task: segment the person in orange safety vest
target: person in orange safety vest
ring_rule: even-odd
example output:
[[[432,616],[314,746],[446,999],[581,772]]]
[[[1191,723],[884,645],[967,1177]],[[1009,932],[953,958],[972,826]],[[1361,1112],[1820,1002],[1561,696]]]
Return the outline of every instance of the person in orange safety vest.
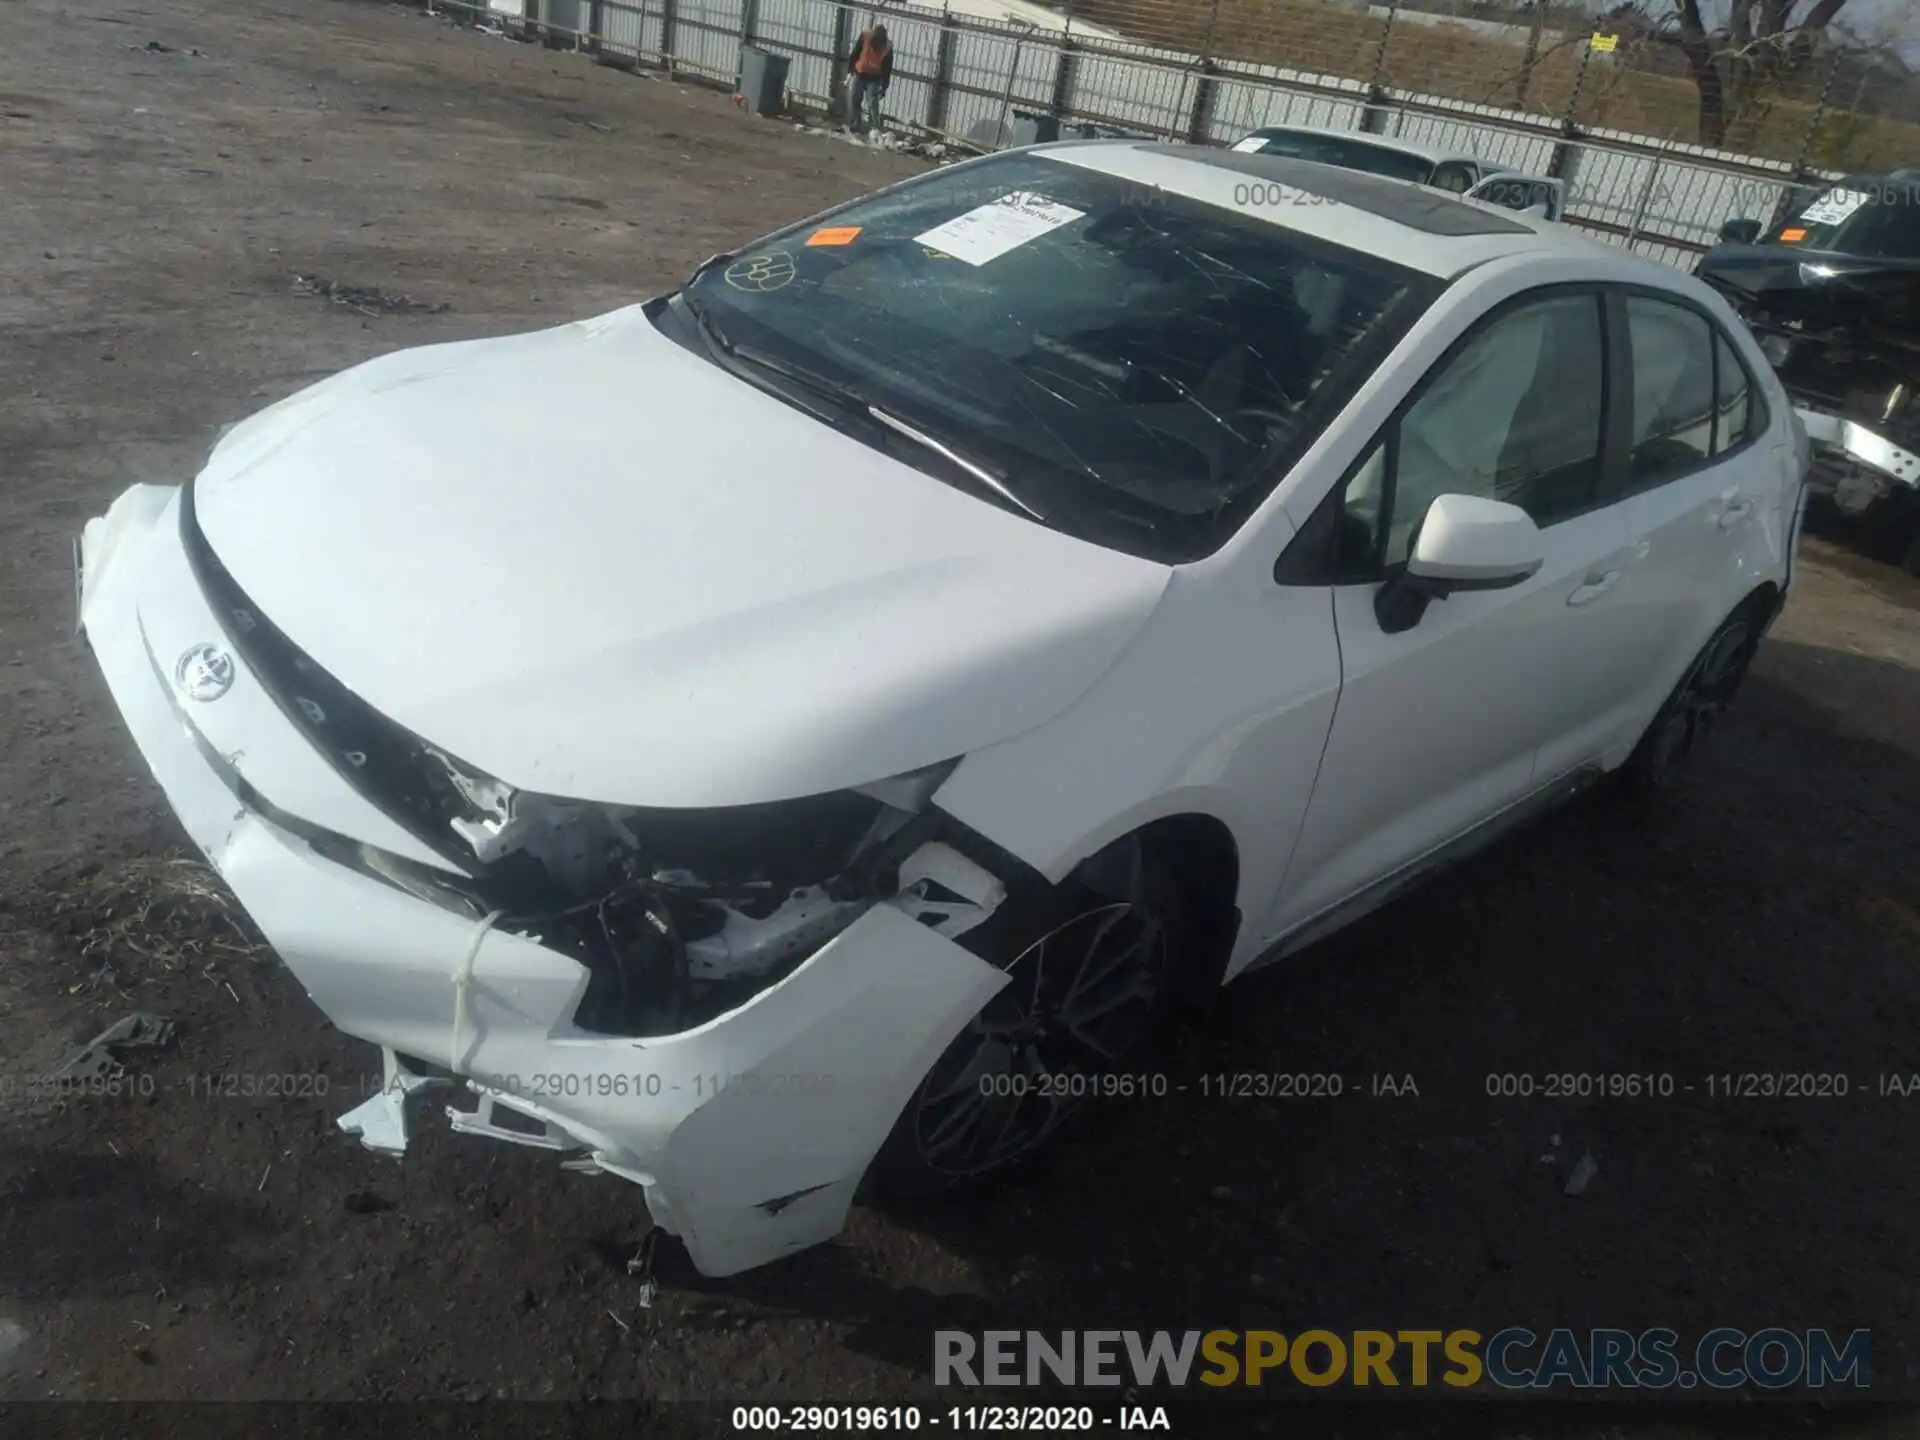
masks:
[[[849,127],[855,134],[865,134],[870,126],[878,130],[882,123],[880,106],[890,84],[893,54],[886,27],[882,24],[862,31],[847,61],[849,72]]]

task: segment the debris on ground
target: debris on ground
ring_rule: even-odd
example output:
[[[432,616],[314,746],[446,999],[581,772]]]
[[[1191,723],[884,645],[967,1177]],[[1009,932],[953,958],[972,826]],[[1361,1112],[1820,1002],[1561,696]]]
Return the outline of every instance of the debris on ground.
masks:
[[[188,57],[205,58],[204,53],[195,48],[182,49],[154,40],[150,40],[141,45],[127,45],[126,49],[139,53],[162,54],[181,54]]]
[[[967,147],[950,141],[894,131],[881,131],[862,136],[837,125],[796,123],[794,128],[797,132],[821,136],[868,148],[885,150],[946,163],[967,157],[972,153]]]
[[[394,1206],[392,1202],[374,1192],[366,1190],[357,1190],[348,1194],[344,1203],[348,1212],[357,1215],[370,1215],[382,1213],[392,1210]]]
[[[120,1020],[75,1052],[53,1072],[53,1079],[62,1082],[83,1082],[109,1077],[121,1069],[120,1050],[137,1048],[161,1048],[170,1043],[174,1035],[173,1022],[149,1013],[138,1012]]]
[[[89,864],[43,882],[37,899],[21,908],[89,970],[68,988],[74,994],[109,983],[117,990],[148,983],[161,974],[206,967],[224,958],[250,960],[266,953],[265,942],[205,862],[176,852],[106,865]],[[111,982],[99,972],[111,969]]]
[[[626,1268],[629,1275],[639,1280],[637,1303],[640,1309],[651,1309],[657,1296],[657,1281],[654,1274],[655,1257],[661,1230],[657,1226],[649,1229],[642,1239],[634,1256],[627,1261]]]
[[[1582,1154],[1565,1186],[1564,1193],[1568,1196],[1577,1196],[1585,1192],[1597,1174],[1598,1168],[1597,1162],[1590,1150]]]
[[[447,303],[427,303],[372,287],[347,285],[324,277],[295,275],[293,281],[294,289],[370,316],[403,313],[440,314],[451,309]]]

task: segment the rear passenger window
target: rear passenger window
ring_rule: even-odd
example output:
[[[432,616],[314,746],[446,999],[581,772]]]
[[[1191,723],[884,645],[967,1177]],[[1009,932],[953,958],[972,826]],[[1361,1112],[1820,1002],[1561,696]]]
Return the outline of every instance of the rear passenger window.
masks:
[[[1643,490],[1696,469],[1713,457],[1716,412],[1728,397],[1715,395],[1715,347],[1720,341],[1706,317],[1684,306],[1634,294],[1626,300],[1633,382],[1632,447],[1630,453],[1630,489]]]
[[[1757,410],[1751,391],[1749,376],[1732,346],[1723,334],[1716,334],[1716,388],[1717,398],[1714,455],[1718,456],[1738,447],[1754,436],[1759,428]]]

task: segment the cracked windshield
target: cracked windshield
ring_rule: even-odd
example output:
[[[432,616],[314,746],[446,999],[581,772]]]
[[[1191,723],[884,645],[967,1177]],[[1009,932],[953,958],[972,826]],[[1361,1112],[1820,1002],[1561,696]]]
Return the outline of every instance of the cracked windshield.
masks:
[[[822,216],[703,269],[682,295],[722,352],[777,371],[810,399],[830,396],[859,423],[855,432],[893,450],[904,433],[965,474],[954,481],[1085,539],[1167,563],[1200,557],[1224,542],[1368,371],[1380,344],[1398,336],[1431,296],[1423,277],[1277,224],[1058,160],[1016,155],[938,173]]]

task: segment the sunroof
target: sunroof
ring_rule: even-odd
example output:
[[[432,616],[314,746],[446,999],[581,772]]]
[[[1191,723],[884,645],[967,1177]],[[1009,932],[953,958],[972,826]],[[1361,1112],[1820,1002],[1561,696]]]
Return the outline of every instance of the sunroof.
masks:
[[[1362,172],[1277,155],[1233,151],[1204,146],[1141,145],[1143,149],[1161,150],[1343,203],[1428,234],[1458,236],[1532,233],[1528,226],[1408,182],[1400,182]]]

